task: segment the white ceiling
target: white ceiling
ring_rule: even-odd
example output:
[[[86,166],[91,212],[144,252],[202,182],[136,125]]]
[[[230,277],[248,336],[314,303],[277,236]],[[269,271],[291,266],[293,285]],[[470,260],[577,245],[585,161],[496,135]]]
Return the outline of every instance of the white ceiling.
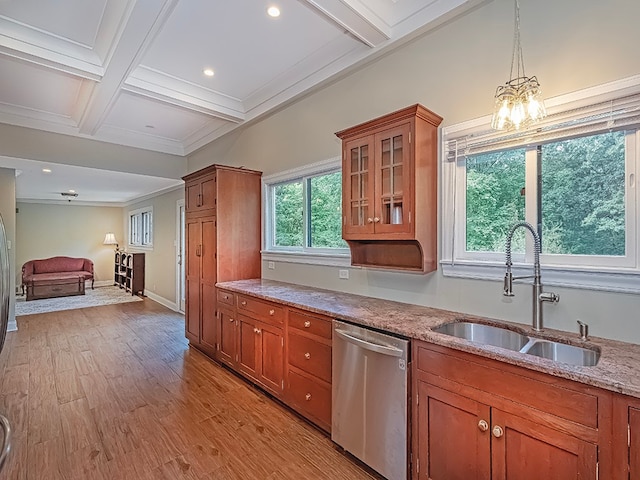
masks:
[[[0,0],[0,122],[136,147],[183,156],[292,99],[306,93],[339,74],[480,3],[481,0],[69,0]],[[273,4],[281,9],[279,18],[270,18],[265,11]],[[202,69],[212,68],[216,75],[207,78]]]

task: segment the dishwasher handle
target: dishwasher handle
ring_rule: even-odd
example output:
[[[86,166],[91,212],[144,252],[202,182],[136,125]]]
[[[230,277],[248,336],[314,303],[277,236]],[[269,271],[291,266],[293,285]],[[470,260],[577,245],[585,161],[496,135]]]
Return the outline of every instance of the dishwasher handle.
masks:
[[[352,343],[364,349],[385,355],[397,357],[401,357],[404,353],[403,350],[390,346],[373,343],[353,336],[343,330],[335,328],[335,333],[347,342]]]

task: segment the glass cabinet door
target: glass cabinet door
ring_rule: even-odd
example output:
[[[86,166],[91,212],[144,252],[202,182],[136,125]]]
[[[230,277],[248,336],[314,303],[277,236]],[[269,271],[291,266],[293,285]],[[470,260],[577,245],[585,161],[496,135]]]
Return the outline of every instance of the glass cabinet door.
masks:
[[[411,199],[410,169],[410,148],[409,144],[410,124],[405,124],[393,129],[376,135],[375,144],[378,150],[376,160],[376,198],[377,204],[374,219],[376,232],[405,232],[410,230],[410,222],[412,206],[410,203]]]
[[[345,149],[345,163],[343,183],[344,207],[344,215],[343,234],[354,233],[364,233],[373,231],[373,223],[374,211],[372,190],[373,186],[373,152],[369,137],[348,142]]]

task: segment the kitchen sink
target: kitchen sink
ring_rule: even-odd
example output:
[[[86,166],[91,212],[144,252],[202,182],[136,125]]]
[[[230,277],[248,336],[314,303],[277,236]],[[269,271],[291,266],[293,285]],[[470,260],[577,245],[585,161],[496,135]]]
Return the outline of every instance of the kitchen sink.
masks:
[[[598,351],[571,345],[550,341],[535,339],[523,353],[525,353],[539,357],[544,358],[563,363],[580,366],[596,366],[600,355]]]
[[[529,341],[529,337],[510,330],[499,327],[471,322],[456,322],[443,325],[433,330],[436,332],[441,333],[486,345],[490,345],[516,351],[520,351]]]
[[[600,352],[596,350],[532,337],[501,327],[465,321],[445,324],[432,330],[436,333],[441,333],[484,345],[489,345],[523,353],[558,362],[578,366],[594,366],[599,362]]]

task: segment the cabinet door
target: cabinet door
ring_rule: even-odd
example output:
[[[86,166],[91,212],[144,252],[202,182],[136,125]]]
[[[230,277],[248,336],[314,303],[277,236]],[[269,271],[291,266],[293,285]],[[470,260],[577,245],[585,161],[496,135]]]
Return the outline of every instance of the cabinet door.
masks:
[[[185,212],[191,212],[208,209],[214,209],[216,205],[216,174],[212,173],[196,180],[191,181],[185,185]]]
[[[256,333],[259,347],[258,348],[259,357],[258,370],[258,380],[264,385],[275,392],[282,392],[284,385],[283,381],[284,377],[284,346],[282,329],[260,322],[256,323]]]
[[[185,211],[188,212],[195,211],[200,207],[201,189],[200,181],[196,180],[188,183],[185,186]]]
[[[629,407],[629,456],[630,480],[640,480],[640,408]]]
[[[491,439],[489,430],[490,422],[490,410],[488,406],[468,398],[436,387],[424,382],[418,381],[418,409],[417,456],[419,460],[419,479],[442,480],[487,480],[491,479],[490,450]]]
[[[216,291],[215,287],[216,279],[216,228],[215,217],[205,217],[200,220],[201,224],[201,241],[199,250],[201,262],[200,278],[201,286],[201,343],[213,350],[217,342],[217,324],[215,312],[216,312]]]
[[[258,364],[257,349],[258,349],[256,320],[238,314],[238,345],[238,365],[239,371],[255,379],[258,377]]]
[[[375,200],[374,227],[376,236],[387,233],[411,233],[413,224],[412,176],[413,168],[409,140],[411,127],[409,122],[381,133],[376,134],[374,138],[375,146]]]
[[[221,307],[218,311],[218,349],[216,353],[217,360],[232,366],[236,363],[236,355],[237,349],[236,345],[237,339],[237,322],[232,311]]]
[[[597,446],[562,432],[496,409],[492,409],[492,480],[499,480],[582,479],[595,479],[597,467]]]
[[[205,177],[201,180],[201,196],[200,209],[212,209],[216,207],[216,174],[212,174]]]
[[[200,300],[201,296],[200,281],[200,268],[201,264],[199,252],[199,247],[201,240],[201,222],[196,218],[195,220],[187,220],[185,229],[187,252],[185,269],[186,281],[186,301],[185,330],[186,336],[191,342],[200,343],[200,330],[201,308]]]
[[[345,143],[343,153],[343,237],[348,240],[352,234],[372,234],[374,230],[373,216],[374,218],[373,192],[374,186],[373,153],[372,136],[356,139]]]

